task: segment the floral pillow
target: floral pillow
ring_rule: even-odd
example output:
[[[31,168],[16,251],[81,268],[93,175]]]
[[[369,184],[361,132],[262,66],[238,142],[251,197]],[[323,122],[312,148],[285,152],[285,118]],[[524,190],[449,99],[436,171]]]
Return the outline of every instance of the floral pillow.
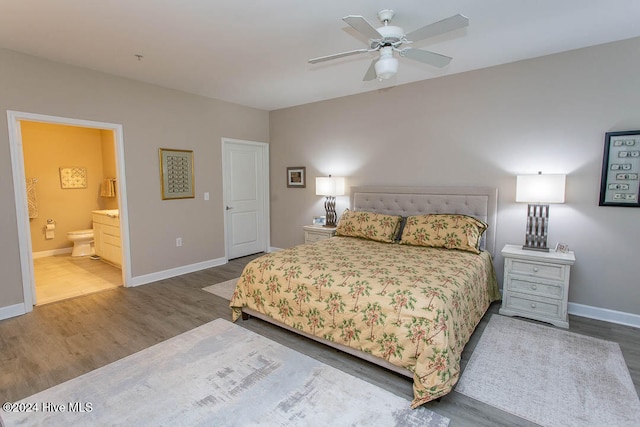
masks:
[[[362,211],[351,211],[347,209],[343,214],[337,224],[336,235],[340,236],[357,237],[369,239],[382,242],[391,243],[395,241],[400,225],[402,218],[401,216],[388,215]]]
[[[487,224],[475,218],[466,215],[448,214],[428,214],[430,215],[412,216],[408,217],[403,231],[400,243],[405,244],[421,246],[463,250],[479,254],[479,247],[482,234],[487,228]]]

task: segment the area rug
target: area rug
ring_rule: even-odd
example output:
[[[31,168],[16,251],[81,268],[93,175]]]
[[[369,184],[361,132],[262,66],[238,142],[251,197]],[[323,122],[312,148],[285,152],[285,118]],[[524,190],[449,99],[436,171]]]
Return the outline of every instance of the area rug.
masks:
[[[618,343],[585,336],[542,325],[493,314],[464,371],[455,391],[525,419],[544,426],[640,426],[640,402]]]
[[[235,278],[230,280],[202,288],[202,290],[206,291],[226,299],[230,301],[233,295],[235,288],[237,282],[239,278]]]
[[[430,426],[448,426],[449,420],[423,407],[411,411],[409,399],[400,397],[225,320],[218,319],[79,377],[24,399],[20,403],[37,405],[38,412],[3,412],[2,416],[7,426],[26,425],[68,426],[73,425],[116,425],[139,426],[181,425],[190,426],[319,426],[323,425]]]

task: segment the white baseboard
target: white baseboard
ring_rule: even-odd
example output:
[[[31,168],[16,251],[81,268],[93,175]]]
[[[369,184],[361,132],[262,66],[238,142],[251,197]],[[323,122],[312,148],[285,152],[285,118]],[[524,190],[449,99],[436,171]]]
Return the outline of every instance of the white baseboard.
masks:
[[[206,269],[223,265],[227,263],[226,258],[219,258],[217,259],[211,260],[184,266],[149,274],[141,276],[132,277],[128,284],[128,286],[132,287],[147,284],[161,280]]]
[[[25,304],[23,303],[13,305],[4,307],[0,307],[0,320],[2,320],[21,315],[26,314]]]
[[[269,247],[268,251],[269,253],[273,252],[277,252],[283,250],[282,248],[273,247]]]
[[[71,253],[73,249],[73,247],[66,247],[68,248],[64,248],[52,250],[36,252],[32,253],[33,260],[34,259],[41,258],[64,254]]]
[[[568,314],[590,318],[633,327],[640,328],[640,315],[617,311],[574,303],[568,303]]]

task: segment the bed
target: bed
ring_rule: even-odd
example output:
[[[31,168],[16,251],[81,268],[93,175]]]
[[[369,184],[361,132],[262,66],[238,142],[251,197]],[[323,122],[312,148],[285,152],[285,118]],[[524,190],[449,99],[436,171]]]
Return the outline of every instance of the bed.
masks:
[[[234,321],[241,317],[254,316],[387,368],[413,379],[413,408],[451,392],[459,377],[461,352],[491,303],[500,299],[492,258],[495,248],[497,189],[486,187],[352,187],[350,208],[340,218],[336,237],[267,254],[248,263],[238,281],[230,304]]]

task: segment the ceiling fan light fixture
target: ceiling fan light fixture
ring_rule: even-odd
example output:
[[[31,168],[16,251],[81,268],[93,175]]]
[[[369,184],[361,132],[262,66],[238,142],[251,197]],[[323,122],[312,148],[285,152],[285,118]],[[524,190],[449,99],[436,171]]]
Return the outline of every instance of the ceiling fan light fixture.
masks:
[[[376,62],[375,67],[376,74],[379,79],[384,80],[388,79],[392,77],[397,73],[398,69],[398,60],[395,58],[382,58]]]
[[[376,62],[374,67],[375,69],[376,75],[380,80],[384,80],[388,79],[392,77],[397,73],[398,69],[398,60],[393,57],[393,50],[389,47],[383,47],[381,50],[380,59]]]

